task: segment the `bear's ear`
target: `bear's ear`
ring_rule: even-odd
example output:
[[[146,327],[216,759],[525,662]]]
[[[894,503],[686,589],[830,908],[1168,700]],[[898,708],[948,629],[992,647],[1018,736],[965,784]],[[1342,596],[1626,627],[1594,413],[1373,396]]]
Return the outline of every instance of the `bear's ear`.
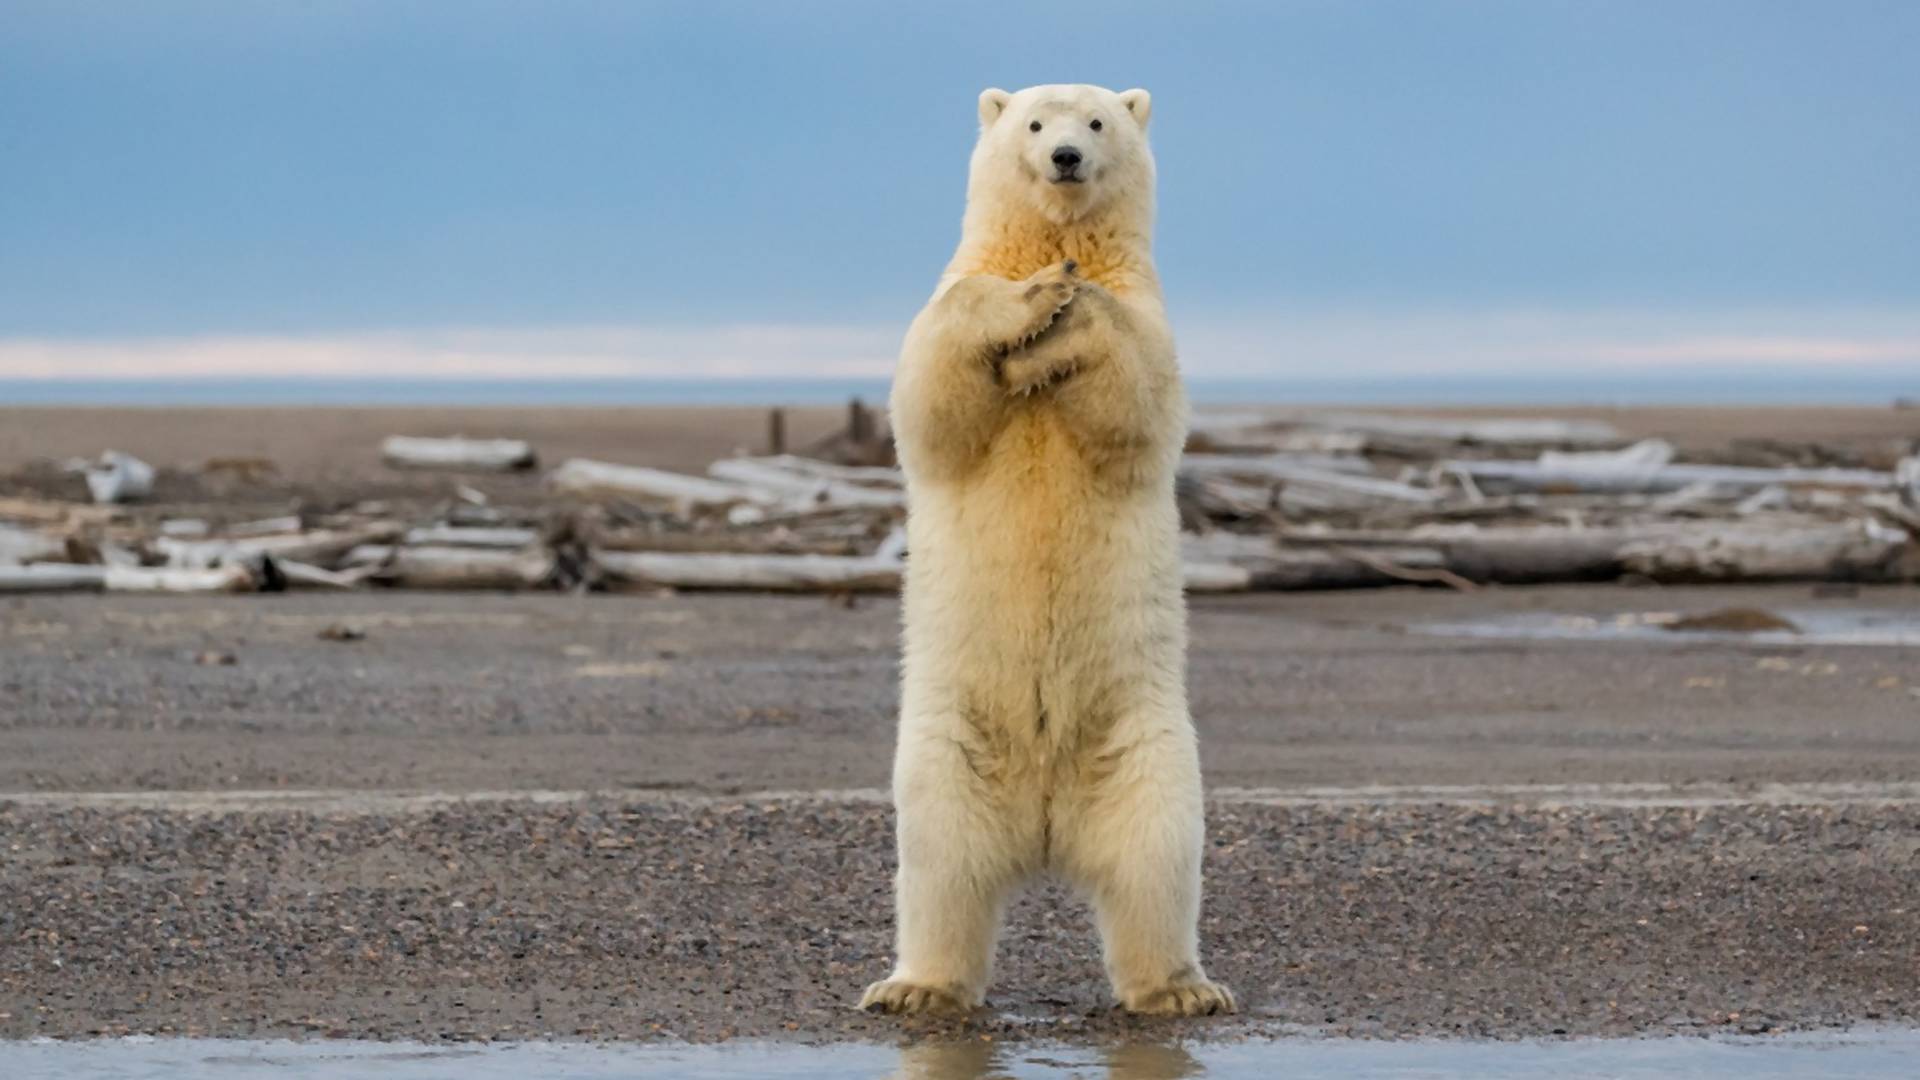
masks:
[[[1011,97],[1008,92],[997,88],[990,88],[981,92],[978,101],[979,116],[983,128],[990,127],[1003,113]]]
[[[1151,111],[1151,96],[1147,90],[1134,87],[1118,95],[1120,102],[1143,128],[1147,126]]]

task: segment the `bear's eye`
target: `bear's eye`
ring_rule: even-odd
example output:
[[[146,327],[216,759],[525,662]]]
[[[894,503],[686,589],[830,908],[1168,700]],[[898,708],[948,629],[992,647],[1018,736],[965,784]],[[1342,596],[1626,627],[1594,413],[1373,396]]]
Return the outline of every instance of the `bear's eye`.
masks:
[[[1102,130],[1103,125],[1101,120],[1096,118],[1090,121],[1090,129],[1096,132]]]
[[[1029,128],[1030,132],[1039,132],[1042,128],[1042,123],[1036,120],[1030,123]]]

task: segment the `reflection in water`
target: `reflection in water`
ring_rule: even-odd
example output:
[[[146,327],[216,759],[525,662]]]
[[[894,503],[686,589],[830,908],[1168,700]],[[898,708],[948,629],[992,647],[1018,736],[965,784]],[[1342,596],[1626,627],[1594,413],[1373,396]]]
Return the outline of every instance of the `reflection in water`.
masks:
[[[928,1042],[905,1047],[900,1052],[899,1067],[889,1080],[1002,1080],[1007,1074],[997,1066],[1000,1048],[995,1044],[977,1040],[955,1042]]]
[[[1205,1076],[1205,1068],[1182,1046],[1159,1043],[1132,1043],[1102,1048],[1097,1056],[1081,1051],[1012,1046],[978,1040],[946,1042],[928,1042],[902,1048],[898,1067],[889,1080],[1011,1080],[1016,1063],[1074,1071],[1070,1075],[1094,1078],[1101,1063],[1105,1066],[1104,1080],[1183,1080]]]
[[[1809,1077],[1846,1077],[1852,1080],[1914,1080],[1920,1053],[1920,1030],[1872,1029],[1858,1032],[1718,1038],[1696,1036],[1610,1040],[1559,1039],[1542,1041],[1280,1039],[1194,1044],[1193,1049],[1153,1042],[1108,1047],[1060,1042],[1007,1044],[975,1040],[925,1044],[904,1049],[860,1043],[815,1046],[752,1042],[718,1045],[528,1042],[456,1047],[345,1041],[115,1039],[0,1043],[0,1078],[33,1077],[42,1080],[358,1080],[580,1080],[875,1080],[1275,1080],[1379,1080],[1417,1076],[1433,1080],[1581,1080],[1602,1077],[1618,1080],[1738,1077],[1742,1080],[1805,1080]]]
[[[1183,1080],[1204,1075],[1205,1068],[1181,1046],[1169,1044],[1142,1043],[1121,1045],[1107,1050],[1108,1080]]]

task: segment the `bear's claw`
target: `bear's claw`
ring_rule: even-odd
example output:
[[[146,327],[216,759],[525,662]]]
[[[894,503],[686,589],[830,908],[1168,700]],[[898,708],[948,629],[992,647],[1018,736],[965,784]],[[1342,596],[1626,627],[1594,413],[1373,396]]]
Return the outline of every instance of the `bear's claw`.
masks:
[[[1129,1012],[1162,1016],[1194,1016],[1232,1014],[1239,1009],[1231,991],[1223,985],[1204,979],[1179,982],[1131,996],[1123,1004]]]
[[[867,988],[858,1006],[863,1011],[876,1014],[963,1013],[971,1009],[959,996],[946,989],[917,985],[903,980],[889,979],[876,982]]]
[[[1027,288],[1019,295],[1026,308],[1026,321],[1021,330],[993,347],[992,356],[1002,358],[1031,344],[1048,331],[1073,300],[1078,287],[1072,276],[1073,260],[1047,267],[1027,279]]]

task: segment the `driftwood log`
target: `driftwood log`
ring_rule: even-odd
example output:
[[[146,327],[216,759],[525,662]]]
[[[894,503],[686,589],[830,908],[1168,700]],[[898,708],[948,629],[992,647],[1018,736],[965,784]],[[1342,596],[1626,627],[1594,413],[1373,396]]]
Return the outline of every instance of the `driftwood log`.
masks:
[[[548,476],[548,484],[559,493],[583,496],[616,496],[667,504],[683,513],[709,509],[722,509],[742,503],[779,500],[777,496],[756,496],[755,492],[736,484],[638,466],[625,466],[583,459],[570,459]]]
[[[1246,568],[1223,563],[1188,562],[1183,564],[1183,588],[1189,593],[1217,593],[1250,591],[1253,587],[1253,574]]]
[[[237,562],[217,567],[196,569],[105,566],[104,588],[111,592],[236,593],[257,591],[265,585],[267,579],[258,565]]]
[[[885,488],[904,488],[904,475],[898,467],[843,464],[792,455],[773,455],[761,458],[738,458],[730,460],[759,462],[802,475]]]
[[[860,556],[873,544],[866,535],[813,535],[786,528],[667,532],[635,528],[620,528],[597,525],[583,531],[583,538],[590,547],[601,551],[763,555],[776,554],[788,555],[805,554],[844,556]]]
[[[1191,418],[1187,443],[1188,453],[1253,454],[1277,452],[1284,453],[1339,455],[1357,455],[1366,448],[1367,440],[1362,433],[1284,427],[1258,414],[1224,413],[1201,413]]]
[[[124,511],[114,506],[97,506],[29,496],[0,496],[0,520],[23,523],[59,526],[73,526],[105,524],[122,516]]]
[[[1362,477],[1373,477],[1373,469],[1365,458],[1357,455],[1316,453],[1276,452],[1255,454],[1189,453],[1180,460],[1179,471],[1183,474],[1208,478],[1222,477],[1251,482],[1284,481],[1299,475],[1319,476],[1331,473]]]
[[[35,529],[23,528],[0,523],[0,565],[55,561],[64,559],[67,550],[66,537]]]
[[[541,588],[554,580],[557,556],[546,547],[519,551],[461,547],[415,547],[384,545],[364,545],[346,554],[346,566],[361,570],[369,580],[398,587],[441,590],[520,590]]]
[[[98,463],[85,469],[85,478],[90,495],[96,503],[112,504],[139,500],[152,494],[156,474],[152,466],[124,452],[110,450],[103,453]]]
[[[65,563],[38,563],[29,565],[0,565],[0,593],[79,591],[98,591],[104,589],[107,567],[98,565],[81,565]]]
[[[1426,510],[1443,502],[1447,493],[1365,473],[1344,465],[1326,467],[1281,456],[1236,458],[1197,454],[1180,468],[1176,492],[1189,527],[1199,529],[1208,517],[1229,521],[1263,516],[1276,512],[1288,518],[1307,518],[1334,511]]]
[[[226,526],[220,531],[228,538],[242,539],[272,536],[301,532],[306,525],[298,515],[283,515],[277,517],[237,523]],[[202,536],[209,532],[202,523]]]
[[[1790,580],[1869,581],[1887,579],[1910,551],[1912,540],[1908,533],[1870,520],[1819,527],[1783,528],[1753,522],[1687,530],[1655,540],[1642,538],[1624,544],[1618,553],[1624,569],[1660,581],[1695,582]]]
[[[1187,538],[1183,544],[1183,559],[1190,566],[1221,565],[1236,567],[1248,573],[1248,588],[1262,590],[1287,590],[1355,588],[1427,580],[1427,573],[1446,570],[1443,553],[1427,547],[1381,547],[1359,553],[1324,547],[1297,548],[1280,546],[1272,536],[1223,533],[1211,534]]]
[[[735,458],[713,462],[708,471],[712,477],[738,484],[755,493],[771,493],[778,502],[793,506],[854,506],[905,507],[906,497],[903,486],[868,486],[817,472],[793,469],[780,459]]]
[[[160,568],[46,563],[26,566],[0,567],[0,592],[89,591],[131,592],[210,593],[250,592],[258,590],[265,582],[256,568],[240,563],[209,569]]]
[[[1625,441],[1619,431],[1605,422],[1543,418],[1457,419],[1374,413],[1295,411],[1267,413],[1199,413],[1191,420],[1190,445],[1195,450],[1255,451],[1264,450],[1352,453],[1365,449],[1401,453],[1417,453],[1464,445],[1511,448],[1570,447],[1575,448],[1613,446]]]
[[[1734,466],[1730,465],[1672,463],[1673,448],[1658,440],[1648,440],[1620,451],[1592,453],[1546,453],[1536,460],[1446,461],[1439,468],[1446,474],[1468,480],[1475,488],[1488,493],[1525,492],[1543,493],[1642,494],[1677,492],[1690,488],[1718,488],[1746,491],[1775,487],[1790,490],[1890,491],[1897,487],[1894,473],[1862,469]]]
[[[1458,419],[1370,413],[1316,412],[1291,414],[1296,422],[1309,427],[1359,433],[1370,438],[1492,446],[1613,446],[1624,440],[1618,429],[1604,421],[1533,418]]]
[[[621,586],[707,590],[746,590],[792,592],[896,592],[902,583],[904,564],[885,553],[867,556],[695,554],[660,552],[628,552],[597,550],[591,553],[592,563],[608,582]],[[1246,568],[1220,563],[1190,563],[1183,567],[1186,589],[1198,592],[1244,592],[1254,586],[1255,574]]]
[[[1571,529],[1540,525],[1485,529],[1468,526],[1434,526],[1395,532],[1326,531],[1288,535],[1289,545],[1367,551],[1431,551],[1439,555],[1439,566],[1471,582],[1517,584],[1614,579],[1629,573],[1665,582],[1803,580],[1877,581],[1898,577],[1911,550],[1911,537],[1903,530],[1865,521],[1830,524],[1743,522],[1652,522],[1605,528]]]
[[[318,588],[348,590],[357,588],[371,578],[377,570],[377,566],[363,565],[340,570],[333,570],[294,561],[276,560],[274,564],[290,587]]]
[[[1266,516],[1279,508],[1279,494],[1273,487],[1243,483],[1223,478],[1211,478],[1182,472],[1177,476],[1175,494],[1184,530],[1205,533],[1214,522],[1231,522]]]
[[[264,556],[319,565],[331,563],[346,552],[362,545],[390,540],[400,533],[400,526],[391,522],[377,522],[350,529],[316,530],[281,535],[199,540],[183,540],[162,536],[152,541],[151,549],[171,566],[183,568],[205,568]]]
[[[403,537],[403,543],[412,546],[428,546],[521,549],[539,543],[540,531],[531,528],[510,526],[464,526],[436,524],[408,530]]]
[[[900,587],[904,567],[898,560],[868,556],[707,554],[654,552],[627,552],[596,550],[591,553],[592,564],[611,582],[619,585],[692,589],[849,592],[892,592]]]
[[[398,468],[503,472],[533,469],[537,463],[537,456],[532,446],[525,441],[506,439],[472,439],[460,437],[440,438],[393,436],[382,442],[382,458],[388,465]]]

